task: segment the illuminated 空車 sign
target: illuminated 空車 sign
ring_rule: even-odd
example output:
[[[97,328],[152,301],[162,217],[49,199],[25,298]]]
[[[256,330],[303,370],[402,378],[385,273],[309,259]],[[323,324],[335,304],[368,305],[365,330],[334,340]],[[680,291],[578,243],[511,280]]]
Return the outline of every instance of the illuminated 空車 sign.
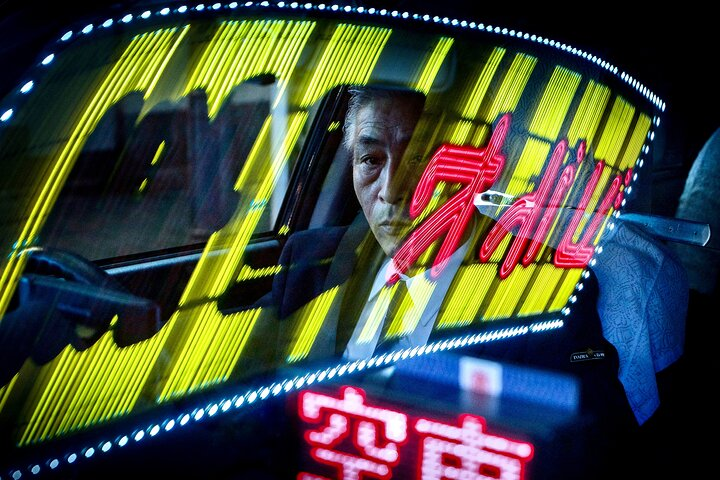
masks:
[[[359,480],[372,477],[385,480],[393,478],[393,468],[403,463],[406,468],[408,461],[417,455],[416,464],[409,467],[414,478],[421,480],[438,480],[450,478],[496,478],[506,480],[525,479],[526,464],[533,458],[534,448],[532,444],[488,433],[484,418],[468,414],[460,415],[456,425],[420,417],[412,418],[404,413],[368,404],[363,389],[346,386],[341,388],[339,398],[312,391],[303,391],[299,396],[299,415],[308,425],[303,438],[310,448],[310,457],[322,468],[333,471],[332,478],[322,474],[302,471],[296,476],[299,480]],[[419,452],[406,451],[403,447],[411,437],[415,437],[419,446]]]

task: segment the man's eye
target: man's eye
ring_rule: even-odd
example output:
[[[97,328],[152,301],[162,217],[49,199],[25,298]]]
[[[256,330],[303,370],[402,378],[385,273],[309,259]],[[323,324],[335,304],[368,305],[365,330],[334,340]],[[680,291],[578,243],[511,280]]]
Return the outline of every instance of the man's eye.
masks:
[[[362,155],[359,162],[368,166],[376,166],[381,164],[383,160],[379,157],[374,155]]]

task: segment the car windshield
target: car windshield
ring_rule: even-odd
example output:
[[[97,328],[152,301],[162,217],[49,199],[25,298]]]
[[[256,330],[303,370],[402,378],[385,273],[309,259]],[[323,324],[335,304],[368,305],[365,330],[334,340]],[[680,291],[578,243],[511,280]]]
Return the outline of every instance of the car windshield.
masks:
[[[654,163],[655,139],[666,106],[662,98],[608,61],[559,42],[464,21],[462,25],[378,10],[309,8],[281,3],[273,7],[191,8],[139,11],[73,28],[52,44],[18,90],[4,99],[1,120],[0,277],[0,443],[11,446],[2,461],[42,457],[55,446],[121,429],[142,419],[173,417],[188,404],[238,405],[263,400],[316,382],[448,351],[468,351],[506,340],[549,334],[584,323],[572,316],[596,281],[639,267],[624,262],[618,246],[628,231],[642,231],[635,247],[655,255],[653,237],[703,245],[707,235],[702,224],[665,224],[652,216],[643,199]],[[187,410],[187,415],[209,414],[209,408]],[[592,349],[568,353],[595,358]],[[645,281],[639,272],[629,288]]]

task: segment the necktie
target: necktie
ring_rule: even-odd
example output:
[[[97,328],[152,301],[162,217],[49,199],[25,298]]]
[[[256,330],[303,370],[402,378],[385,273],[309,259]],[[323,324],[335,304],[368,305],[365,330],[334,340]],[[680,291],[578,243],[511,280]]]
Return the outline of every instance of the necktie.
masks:
[[[408,286],[406,281],[402,279],[397,281],[397,286],[389,304],[376,350],[376,354],[379,351],[391,351],[393,347],[397,345],[398,340],[401,338],[397,329],[397,325],[393,330],[391,327],[401,321],[402,316],[413,306],[412,298],[408,290]]]

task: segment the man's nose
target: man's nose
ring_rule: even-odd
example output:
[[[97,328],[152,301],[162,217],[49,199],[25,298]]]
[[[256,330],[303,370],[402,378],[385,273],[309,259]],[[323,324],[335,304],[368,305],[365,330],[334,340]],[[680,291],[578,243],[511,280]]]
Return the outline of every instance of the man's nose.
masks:
[[[407,200],[411,194],[410,189],[410,184],[409,180],[412,175],[396,161],[386,163],[382,177],[382,183],[380,191],[380,196],[383,201],[390,204],[399,204]]]

